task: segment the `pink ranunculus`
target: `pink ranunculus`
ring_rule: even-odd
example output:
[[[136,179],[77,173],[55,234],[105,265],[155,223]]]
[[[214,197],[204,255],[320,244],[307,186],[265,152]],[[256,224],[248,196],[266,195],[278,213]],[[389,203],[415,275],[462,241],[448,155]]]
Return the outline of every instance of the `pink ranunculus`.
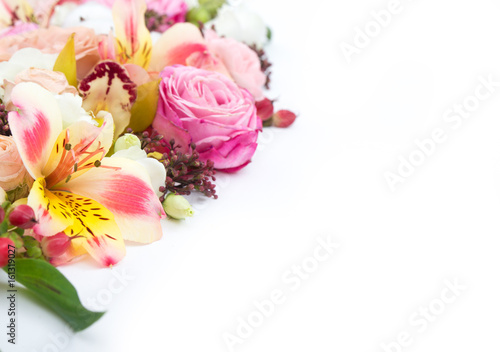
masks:
[[[20,156],[13,138],[11,137],[0,135],[0,187],[7,191],[14,189],[23,184],[27,176],[27,171]]]
[[[85,77],[100,59],[98,48],[99,42],[103,39],[91,29],[83,27],[64,28],[56,27],[51,27],[47,28],[39,28],[34,30],[0,38],[0,61],[7,61],[17,50],[28,47],[36,48],[45,53],[59,53],[64,47],[72,33],[75,33],[75,51],[77,63],[77,74],[79,79]]]
[[[262,72],[259,58],[255,52],[246,45],[231,38],[224,38],[220,37],[212,30],[205,30],[205,39],[210,52],[216,57],[222,61],[231,76],[240,87],[245,88],[252,94],[257,101],[262,100],[264,97],[262,89],[266,81],[266,75]]]
[[[186,150],[191,142],[196,143],[196,149],[202,161],[210,160],[214,162],[214,167],[222,171],[231,172],[237,171],[249,163],[256,149],[258,132],[262,127],[262,122],[257,115],[253,97],[247,90],[239,88],[233,81],[221,74],[192,67],[177,65],[165,68],[161,73],[160,96],[157,112],[153,126],[168,142],[172,138]]]

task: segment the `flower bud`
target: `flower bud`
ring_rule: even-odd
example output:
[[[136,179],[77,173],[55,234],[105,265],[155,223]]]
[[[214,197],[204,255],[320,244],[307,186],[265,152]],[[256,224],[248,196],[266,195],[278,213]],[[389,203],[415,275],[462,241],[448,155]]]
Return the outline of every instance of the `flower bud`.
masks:
[[[262,99],[262,100],[255,102],[255,105],[257,109],[257,114],[261,119],[264,123],[265,122],[272,118],[274,111],[273,101],[272,101],[267,98]]]
[[[14,246],[14,244],[12,240],[8,238],[0,238],[0,267],[3,267],[7,265],[9,260],[8,256],[9,252],[9,246]],[[10,247],[11,250],[13,248],[11,247]]]
[[[188,11],[186,18],[187,22],[190,22],[197,25],[199,22],[204,23],[208,22],[213,17],[208,9],[204,7],[195,7]]]
[[[280,110],[273,115],[273,126],[284,128],[288,127],[294,122],[296,118],[296,114],[290,111],[286,110]]]
[[[125,133],[125,134],[117,139],[115,143],[114,150],[115,153],[121,150],[125,150],[133,146],[138,146],[140,149],[141,145],[141,141],[136,135],[128,133]]]
[[[44,237],[41,242],[42,252],[48,257],[58,257],[65,253],[69,247],[71,242],[71,238],[64,233],[61,232],[53,236]]]
[[[182,196],[171,193],[167,195],[167,196],[163,203],[163,207],[167,215],[174,219],[181,220],[186,219],[184,218],[193,216],[193,211],[189,202]]]
[[[28,229],[33,227],[37,223],[35,217],[34,211],[30,206],[26,205],[20,205],[15,208],[12,211],[9,215],[9,220],[12,225],[24,229]]]

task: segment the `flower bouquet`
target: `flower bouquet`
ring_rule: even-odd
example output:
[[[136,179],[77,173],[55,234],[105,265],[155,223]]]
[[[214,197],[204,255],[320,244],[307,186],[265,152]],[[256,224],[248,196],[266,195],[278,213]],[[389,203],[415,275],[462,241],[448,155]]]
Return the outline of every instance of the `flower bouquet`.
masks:
[[[274,111],[274,102],[264,96],[270,81],[270,64],[262,47],[270,38],[270,31],[259,17],[242,6],[230,6],[223,0],[201,0],[195,4],[188,4],[181,0],[128,0],[72,1],[0,0],[0,265],[7,274],[7,285],[10,299],[8,335],[10,344],[16,343],[15,293],[18,282],[33,292],[76,331],[83,330],[95,322],[104,313],[88,311],[80,302],[75,287],[54,267],[69,264],[88,255],[100,266],[109,267],[119,264],[126,254],[126,240],[145,244],[160,240],[165,218],[180,220],[194,214],[185,196],[197,191],[216,200],[215,172],[234,173],[249,164],[256,150],[258,134],[264,126],[288,127],[295,119],[295,114],[286,110]]]

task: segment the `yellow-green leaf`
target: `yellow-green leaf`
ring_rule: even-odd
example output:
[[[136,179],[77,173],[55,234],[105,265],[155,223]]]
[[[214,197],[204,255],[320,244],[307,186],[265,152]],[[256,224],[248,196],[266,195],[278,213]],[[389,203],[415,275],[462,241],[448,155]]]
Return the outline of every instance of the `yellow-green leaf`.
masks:
[[[156,114],[158,100],[159,98],[159,86],[160,80],[156,80],[144,84],[138,87],[137,94],[137,98],[131,110],[131,118],[129,126],[133,131],[138,132],[145,130],[151,125]]]
[[[66,44],[60,53],[54,65],[53,71],[58,71],[64,73],[70,85],[77,87],[77,77],[76,60],[74,39],[75,33],[73,33],[68,40]]]

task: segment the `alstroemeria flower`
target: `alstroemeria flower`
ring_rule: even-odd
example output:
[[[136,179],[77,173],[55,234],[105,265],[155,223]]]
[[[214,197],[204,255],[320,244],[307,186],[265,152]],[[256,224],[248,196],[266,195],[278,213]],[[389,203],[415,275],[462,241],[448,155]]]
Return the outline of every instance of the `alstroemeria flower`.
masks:
[[[16,110],[9,112],[9,122],[14,140],[19,147],[19,152],[26,168],[35,181],[28,197],[28,203],[36,212],[39,222],[33,229],[40,236],[50,236],[63,232],[73,238],[70,247],[71,257],[87,252],[102,265],[108,266],[116,263],[126,254],[123,239],[146,243],[159,239],[162,234],[160,219],[165,216],[163,209],[151,186],[151,182],[147,173],[137,162],[120,158],[104,158],[112,142],[112,119],[109,113],[99,113],[97,117],[101,123],[100,128],[85,121],[78,121],[64,130],[60,109],[53,94],[33,82],[23,82],[14,87],[11,94],[11,100]]]

